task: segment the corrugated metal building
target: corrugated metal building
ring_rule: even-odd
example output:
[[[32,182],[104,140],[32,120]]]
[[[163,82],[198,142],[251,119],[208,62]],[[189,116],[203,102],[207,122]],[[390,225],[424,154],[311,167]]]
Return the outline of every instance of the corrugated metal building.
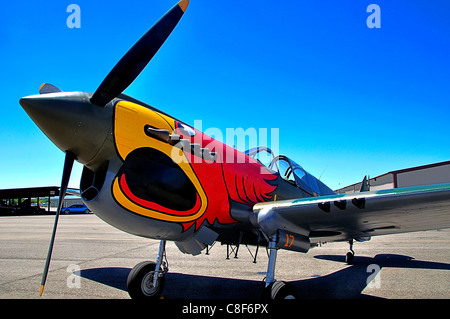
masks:
[[[433,184],[450,183],[450,161],[445,161],[437,163],[398,170],[389,172],[369,179],[370,190],[372,191],[376,190],[407,187],[412,186],[428,185]],[[362,181],[337,190],[335,192],[339,194],[360,192]]]

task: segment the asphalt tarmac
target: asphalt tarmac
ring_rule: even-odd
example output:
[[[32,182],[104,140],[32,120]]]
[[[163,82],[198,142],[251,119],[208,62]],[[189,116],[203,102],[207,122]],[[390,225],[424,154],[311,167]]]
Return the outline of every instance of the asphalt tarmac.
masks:
[[[53,224],[54,216],[28,216],[0,217],[0,299],[32,299],[36,298],[53,299],[127,299],[126,282],[128,274],[135,265],[144,260],[155,260],[160,242],[126,234],[105,223],[93,214],[84,215],[61,215],[51,265],[43,296],[39,298],[39,287]],[[356,255],[353,265],[347,265],[343,259],[349,247],[347,243],[331,243],[312,249],[306,254],[279,250],[276,268],[276,279],[290,282],[297,290],[298,297],[304,299],[355,299],[376,298],[399,299],[450,299],[450,230],[441,230],[375,237],[370,241],[353,245]],[[182,254],[173,243],[167,243],[167,254],[169,268],[163,294],[164,299],[220,299],[259,300],[268,260],[265,248],[260,248],[256,264],[248,249],[254,254],[256,247],[241,246],[237,258],[226,259],[227,249],[218,242],[211,249],[209,255],[190,256]]]

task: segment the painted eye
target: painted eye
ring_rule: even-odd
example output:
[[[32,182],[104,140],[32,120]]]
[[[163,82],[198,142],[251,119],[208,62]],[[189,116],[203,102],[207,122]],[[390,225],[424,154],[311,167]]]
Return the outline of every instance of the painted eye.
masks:
[[[188,135],[191,136],[191,137],[196,135],[196,132],[190,127],[186,125],[181,123],[182,122],[177,121],[176,124],[176,128],[178,128],[184,135]]]

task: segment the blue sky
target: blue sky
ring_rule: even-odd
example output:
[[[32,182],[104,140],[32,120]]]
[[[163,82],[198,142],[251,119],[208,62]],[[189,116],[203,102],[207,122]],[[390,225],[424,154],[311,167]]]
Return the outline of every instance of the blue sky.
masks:
[[[447,0],[423,1],[342,0],[338,1],[250,1],[192,1],[178,26],[145,70],[125,92],[193,125],[195,120],[202,120],[203,129],[214,127],[224,131],[228,128],[279,128],[280,152],[289,156],[334,189],[362,180],[364,175],[376,176],[392,170],[449,160],[450,80],[450,4]],[[59,185],[63,163],[63,153],[52,144],[27,116],[18,103],[20,97],[38,93],[39,86],[46,81],[66,91],[94,91],[118,60],[176,1],[91,1],[71,0],[67,1],[34,1],[12,2],[2,8],[0,23],[0,64],[2,91],[0,126],[0,188]],[[81,12],[81,29],[71,29],[66,26],[67,6],[72,3],[79,5]],[[367,6],[373,2],[381,8],[381,29],[367,28]],[[76,165],[69,186],[78,188],[81,166]]]

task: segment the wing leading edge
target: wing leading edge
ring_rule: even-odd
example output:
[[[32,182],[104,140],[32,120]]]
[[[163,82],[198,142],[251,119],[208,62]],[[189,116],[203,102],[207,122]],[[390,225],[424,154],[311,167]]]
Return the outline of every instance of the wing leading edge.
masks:
[[[269,236],[278,232],[280,238],[285,240],[284,248],[288,249],[291,245],[295,251],[294,238],[300,238],[304,244],[309,242],[313,244],[323,242],[366,239],[372,236],[409,232],[450,228],[450,183],[442,184],[375,191],[341,195],[336,195],[270,202],[257,204],[253,209],[255,213],[253,224]]]

